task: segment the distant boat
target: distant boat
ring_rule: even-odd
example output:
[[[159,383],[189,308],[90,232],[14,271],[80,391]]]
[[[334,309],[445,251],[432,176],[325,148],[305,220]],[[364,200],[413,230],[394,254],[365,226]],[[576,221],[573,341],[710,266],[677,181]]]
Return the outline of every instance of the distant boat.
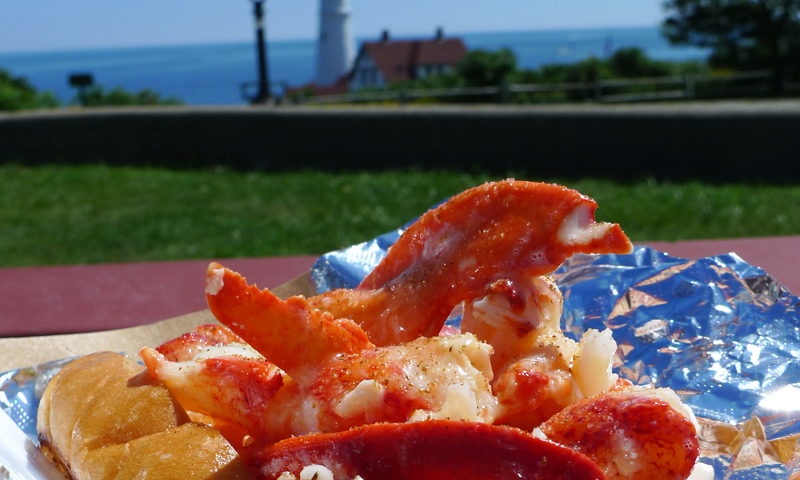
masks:
[[[574,40],[570,40],[568,44],[566,46],[558,47],[556,50],[556,55],[571,55],[575,51],[576,43]]]

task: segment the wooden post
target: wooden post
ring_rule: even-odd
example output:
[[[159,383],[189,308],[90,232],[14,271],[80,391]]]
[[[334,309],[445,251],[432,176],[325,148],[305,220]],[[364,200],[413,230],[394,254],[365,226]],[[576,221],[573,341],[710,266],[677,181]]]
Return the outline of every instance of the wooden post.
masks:
[[[407,104],[409,102],[409,98],[405,88],[401,88],[398,92],[398,99],[400,104],[403,105]]]
[[[693,74],[689,73],[684,73],[685,93],[685,99],[694,99],[696,94],[695,91],[695,79]]]
[[[499,100],[501,104],[506,104],[510,102],[510,87],[508,81],[504,81],[501,83],[500,90]]]

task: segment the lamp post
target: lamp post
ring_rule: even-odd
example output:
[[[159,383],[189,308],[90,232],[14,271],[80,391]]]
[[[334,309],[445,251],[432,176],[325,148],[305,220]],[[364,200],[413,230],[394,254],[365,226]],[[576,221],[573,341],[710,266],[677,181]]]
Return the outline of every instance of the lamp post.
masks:
[[[86,88],[93,86],[93,78],[92,74],[88,73],[84,73],[80,74],[72,74],[68,77],[69,85],[78,88],[78,97],[81,103],[84,107],[87,106],[88,100],[86,93]]]
[[[263,3],[267,0],[251,0],[254,6],[254,10],[256,33],[256,44],[258,57],[259,85],[258,93],[251,100],[252,103],[266,103],[270,97],[267,58],[267,54],[265,38],[264,11]]]

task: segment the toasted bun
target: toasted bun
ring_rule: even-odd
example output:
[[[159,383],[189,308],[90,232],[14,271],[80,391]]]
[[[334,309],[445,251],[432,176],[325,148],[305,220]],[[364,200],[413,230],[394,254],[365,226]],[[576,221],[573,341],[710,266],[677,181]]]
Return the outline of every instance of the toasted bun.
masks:
[[[215,429],[190,422],[186,413],[166,388],[150,376],[144,367],[122,355],[110,352],[101,352],[78,359],[68,365],[51,380],[44,392],[38,411],[38,431],[42,451],[69,479],[84,480],[143,478],[152,479],[249,479],[254,477],[231,446]]]

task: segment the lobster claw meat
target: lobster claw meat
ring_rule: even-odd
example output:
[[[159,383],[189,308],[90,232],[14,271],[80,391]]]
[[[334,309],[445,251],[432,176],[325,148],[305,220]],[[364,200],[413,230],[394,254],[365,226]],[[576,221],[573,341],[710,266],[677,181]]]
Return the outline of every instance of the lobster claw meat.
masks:
[[[574,190],[556,185],[522,181],[506,180],[475,187],[453,197],[445,203],[429,211],[412,224],[389,250],[386,256],[355,290],[335,290],[308,299],[311,307],[331,312],[335,318],[349,318],[362,327],[374,344],[380,346],[407,342],[421,336],[435,336],[457,304],[483,294],[486,285],[505,278],[512,272],[533,276],[545,275],[553,272],[570,256],[577,253],[629,253],[633,246],[617,224],[594,222],[594,212],[598,204]]]
[[[226,325],[269,360],[300,382],[314,375],[319,365],[340,354],[354,353],[374,347],[360,327],[346,318],[336,319],[329,313],[310,308],[303,297],[292,297],[283,301],[267,289],[261,290],[255,285],[248,285],[244,277],[216,263],[211,263],[207,269],[206,288],[206,297],[210,310],[220,322]]]
[[[187,361],[192,359],[198,353],[205,348],[211,346],[220,346],[227,345],[231,343],[244,343],[243,339],[224,326],[220,325],[207,324],[201,325],[177,338],[167,341],[157,348],[158,352],[165,356],[169,361]]]
[[[597,465],[581,453],[535,437],[524,431],[507,427],[499,427],[481,423],[446,420],[429,420],[405,424],[382,423],[372,424],[337,433],[295,437],[264,447],[254,445],[244,452],[244,458],[265,479],[300,477],[301,470],[310,465],[321,466],[329,470],[335,479],[360,477],[367,479],[398,480],[436,479],[445,480],[523,478],[529,480],[597,480],[606,478]]]

